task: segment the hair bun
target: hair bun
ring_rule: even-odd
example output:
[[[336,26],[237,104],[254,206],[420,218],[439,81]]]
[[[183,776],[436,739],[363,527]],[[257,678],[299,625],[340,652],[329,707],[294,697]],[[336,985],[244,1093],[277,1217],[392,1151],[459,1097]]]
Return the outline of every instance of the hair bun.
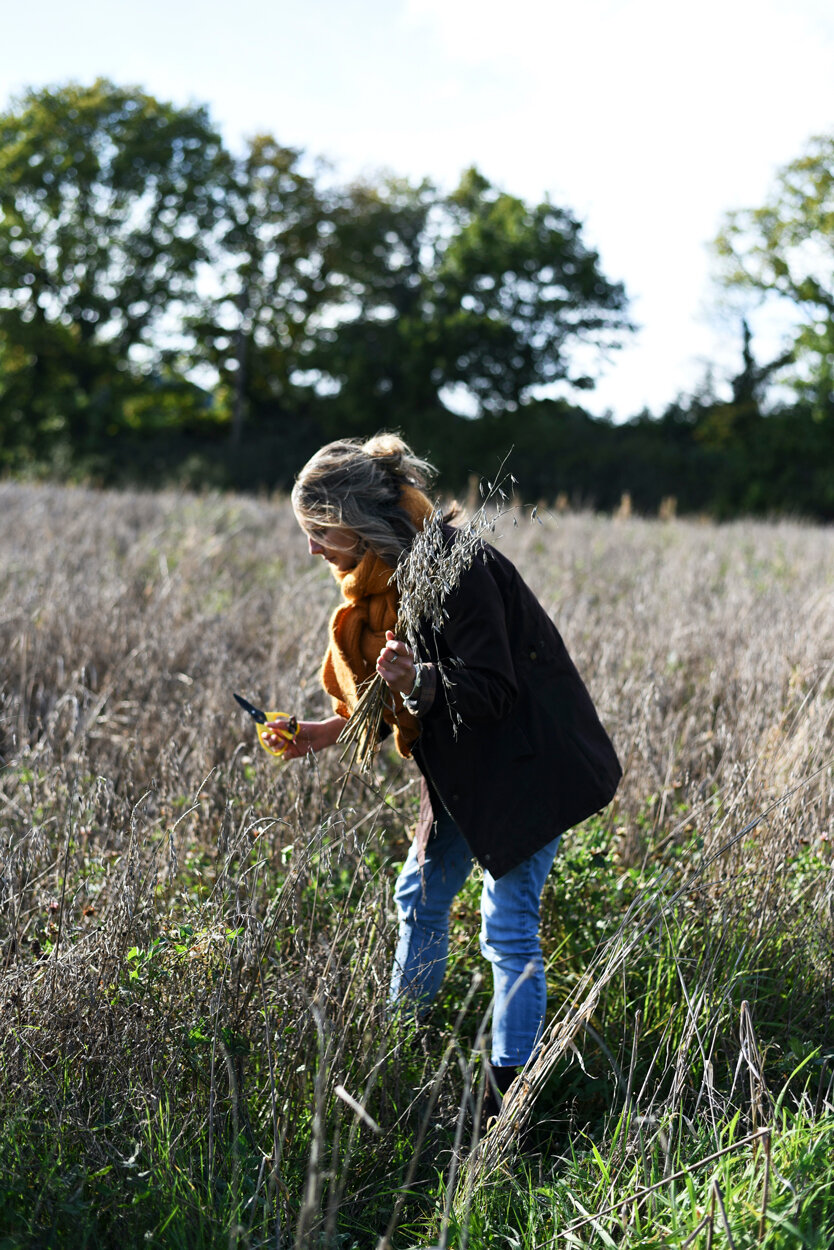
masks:
[[[390,433],[380,433],[366,440],[362,447],[363,451],[372,458],[390,461],[389,470],[402,473],[410,450],[405,443],[398,435]]]
[[[433,466],[416,456],[409,446],[399,435],[389,432],[383,432],[375,435],[364,442],[361,449],[368,457],[383,462],[385,470],[393,477],[420,488],[427,486],[434,476]]]

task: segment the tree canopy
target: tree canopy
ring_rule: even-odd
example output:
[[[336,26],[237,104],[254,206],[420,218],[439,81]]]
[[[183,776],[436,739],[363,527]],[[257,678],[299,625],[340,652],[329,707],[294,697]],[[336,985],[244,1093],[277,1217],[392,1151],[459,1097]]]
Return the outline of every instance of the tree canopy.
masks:
[[[764,206],[729,213],[716,243],[723,281],[730,286],[781,299],[796,311],[799,323],[794,342],[795,379],[801,390],[810,391],[822,410],[834,401],[834,136],[819,136],[811,140],[803,155],[782,169]]]
[[[358,414],[413,407],[420,413],[443,411],[444,389],[462,386],[481,413],[515,410],[534,390],[559,381],[571,387],[588,388],[590,356],[618,346],[629,329],[624,288],[604,277],[597,253],[584,244],[580,225],[569,212],[546,201],[535,206],[492,186],[476,169],[469,169],[451,194],[442,195],[427,181],[415,186],[399,180],[351,188],[337,209],[329,261],[331,282],[338,275],[344,298],[342,315],[322,333],[313,354],[317,367],[338,385],[347,406]]]
[[[449,388],[464,387],[479,412],[495,413],[516,407],[539,386],[590,386],[584,351],[616,346],[628,328],[624,289],[603,274],[598,255],[584,243],[580,225],[567,210],[546,202],[529,206],[469,169],[453,193],[391,177],[346,187],[326,186],[309,158],[265,133],[249,140],[241,154],[227,152],[205,109],[161,102],[141,91],[100,80],[88,87],[73,84],[27,92],[0,118],[0,415],[5,445],[37,453],[56,439],[87,447],[122,429],[168,429],[208,415],[240,441],[247,428],[317,412],[322,428],[359,431],[393,423],[408,429],[442,429]]]
[[[217,193],[218,175],[228,161],[220,139],[203,108],[175,108],[140,92],[99,80],[91,87],[72,86],[28,92],[0,121],[0,357],[3,367],[3,415],[25,441],[42,442],[49,430],[63,430],[76,441],[115,429],[125,418],[124,400],[134,378],[159,375],[178,338],[177,313],[192,296],[198,266],[207,256],[206,242],[223,209]]]
[[[326,229],[326,199],[302,167],[302,153],[279,145],[271,135],[259,135],[248,141],[242,155],[227,159],[219,185],[221,210],[212,250],[212,286],[198,301],[198,310],[186,320],[194,336],[193,359],[217,372],[220,404],[230,404],[233,438],[239,442],[246,415],[255,410],[292,405],[293,375],[306,345],[315,312],[327,296],[323,275],[323,245]]]

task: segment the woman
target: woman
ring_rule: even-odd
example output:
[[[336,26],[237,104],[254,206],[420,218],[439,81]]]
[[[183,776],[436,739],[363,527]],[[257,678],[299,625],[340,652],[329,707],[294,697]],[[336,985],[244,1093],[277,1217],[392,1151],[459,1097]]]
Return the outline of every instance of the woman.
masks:
[[[334,745],[356,701],[358,687],[377,670],[392,694],[385,716],[400,754],[413,757],[422,775],[420,818],[414,841],[395,889],[400,932],[392,976],[392,997],[425,1006],[438,991],[446,965],[450,907],[477,858],[483,867],[481,950],[493,967],[495,999],[492,1036],[490,1099],[495,1109],[519,1067],[529,1060],[543,1029],[547,988],[539,938],[539,899],[562,833],[611,801],[621,775],[617,757],[556,628],[509,560],[485,545],[444,602],[446,621],[441,633],[427,631],[416,655],[392,634],[398,607],[393,568],[433,510],[425,492],[432,470],[395,435],[380,435],[364,443],[343,439],[323,447],[300,472],[291,496],[296,517],[308,538],[310,553],[326,559],[342,587],[342,603],[333,616],[321,680],[333,700],[334,716],[323,721],[304,721],[284,757],[293,758]],[[448,527],[447,542],[455,542],[455,531]]]

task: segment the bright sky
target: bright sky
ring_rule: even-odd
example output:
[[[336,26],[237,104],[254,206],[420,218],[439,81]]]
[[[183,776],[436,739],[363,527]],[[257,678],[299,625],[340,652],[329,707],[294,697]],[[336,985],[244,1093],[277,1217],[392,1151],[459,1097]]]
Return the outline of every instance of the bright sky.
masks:
[[[739,318],[717,312],[708,247],[728,209],[760,204],[777,168],[799,155],[809,136],[834,129],[834,7],[829,0],[703,0],[697,5],[656,0],[312,0],[145,0],[141,6],[121,0],[42,0],[26,5],[6,0],[0,56],[0,106],[25,87],[105,76],[181,103],[205,102],[232,146],[244,135],[267,130],[281,142],[330,158],[342,178],[383,169],[452,187],[463,169],[473,163],[498,186],[528,198],[549,197],[578,214],[609,278],[625,281],[640,330],[633,345],[615,356],[586,406],[625,417],[648,405],[655,412],[701,379],[708,360],[726,377],[740,362]],[[762,358],[779,345],[772,316],[753,321]]]

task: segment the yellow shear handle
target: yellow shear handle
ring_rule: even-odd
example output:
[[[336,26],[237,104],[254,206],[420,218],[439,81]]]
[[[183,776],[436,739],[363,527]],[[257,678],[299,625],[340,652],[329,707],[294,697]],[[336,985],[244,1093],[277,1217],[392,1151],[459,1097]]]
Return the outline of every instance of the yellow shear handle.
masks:
[[[278,711],[271,711],[266,713],[268,723],[258,723],[256,727],[260,744],[265,751],[273,756],[280,757],[284,752],[288,744],[294,740],[299,731],[297,718],[286,713]],[[277,735],[281,741],[275,746],[266,742],[266,733]],[[270,724],[277,721],[282,721],[286,723],[276,728],[270,728]]]

